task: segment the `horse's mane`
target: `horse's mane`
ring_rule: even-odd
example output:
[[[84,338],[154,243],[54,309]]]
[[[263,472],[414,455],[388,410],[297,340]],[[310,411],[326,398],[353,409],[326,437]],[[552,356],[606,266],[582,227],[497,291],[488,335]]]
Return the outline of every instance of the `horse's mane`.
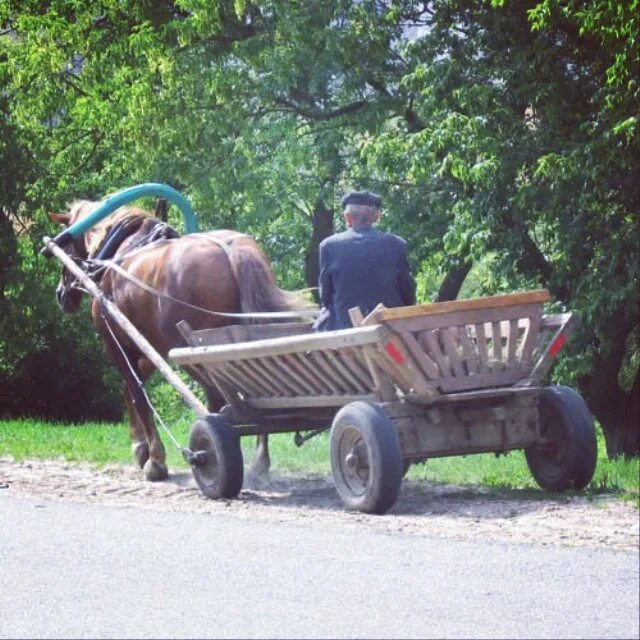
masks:
[[[133,217],[138,217],[146,219],[156,219],[153,215],[141,209],[133,207],[121,207],[110,214],[98,222],[84,234],[87,254],[92,255],[97,251],[106,236],[112,227],[125,219],[129,219]],[[72,223],[74,223],[85,218],[104,202],[104,200],[97,201],[81,200],[75,200],[71,205],[69,211]]]

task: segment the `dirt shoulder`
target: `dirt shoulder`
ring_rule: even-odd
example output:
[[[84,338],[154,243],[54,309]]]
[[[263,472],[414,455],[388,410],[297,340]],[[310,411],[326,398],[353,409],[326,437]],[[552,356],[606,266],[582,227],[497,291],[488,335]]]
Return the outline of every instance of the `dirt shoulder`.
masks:
[[[470,540],[481,538],[499,542],[601,548],[620,550],[638,550],[640,521],[637,506],[606,495],[594,497],[574,496],[553,497],[527,491],[503,491],[481,487],[442,486],[425,482],[405,481],[396,505],[386,516],[381,517],[346,511],[336,493],[331,478],[309,478],[272,475],[269,482],[260,486],[247,478],[238,500],[210,501],[201,495],[189,471],[172,470],[169,481],[161,483],[146,483],[135,466],[119,465],[97,468],[85,463],[70,463],[58,460],[32,460],[16,462],[8,458],[0,458],[0,492],[13,496],[82,502],[156,510],[209,514],[232,513],[238,517],[309,523],[340,523],[389,534],[398,533]]]

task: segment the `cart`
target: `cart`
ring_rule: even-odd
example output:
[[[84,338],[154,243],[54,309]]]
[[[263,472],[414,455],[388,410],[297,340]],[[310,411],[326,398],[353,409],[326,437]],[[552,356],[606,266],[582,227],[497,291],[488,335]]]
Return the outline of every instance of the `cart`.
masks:
[[[184,321],[178,326],[189,347],[172,349],[168,359],[179,365],[195,370],[223,395],[226,404],[218,414],[202,415],[191,427],[189,447],[194,476],[202,492],[209,497],[235,497],[242,487],[243,467],[239,436],[293,432],[298,443],[319,432],[330,429],[329,452],[334,483],[346,507],[369,513],[384,513],[395,504],[404,474],[411,463],[435,457],[524,449],[528,466],[540,487],[553,492],[586,488],[594,473],[597,453],[593,418],[580,394],[566,386],[544,386],[543,380],[572,328],[572,313],[545,315],[542,306],[551,299],[547,290],[390,309],[379,306],[365,318],[356,307],[350,311],[353,328],[316,334],[306,322],[259,325],[236,325],[194,332]]]

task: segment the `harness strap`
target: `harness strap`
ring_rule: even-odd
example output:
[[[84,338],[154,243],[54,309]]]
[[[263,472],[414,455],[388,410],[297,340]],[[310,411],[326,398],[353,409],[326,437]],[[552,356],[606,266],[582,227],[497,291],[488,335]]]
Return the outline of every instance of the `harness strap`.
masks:
[[[234,313],[218,312],[202,308],[198,306],[176,298],[153,287],[145,283],[135,276],[127,271],[114,260],[95,260],[91,261],[98,266],[106,268],[112,269],[125,278],[146,291],[154,295],[214,316],[234,318],[276,319],[307,318],[313,318],[317,315],[318,311],[309,309],[290,312],[264,312],[242,313]]]

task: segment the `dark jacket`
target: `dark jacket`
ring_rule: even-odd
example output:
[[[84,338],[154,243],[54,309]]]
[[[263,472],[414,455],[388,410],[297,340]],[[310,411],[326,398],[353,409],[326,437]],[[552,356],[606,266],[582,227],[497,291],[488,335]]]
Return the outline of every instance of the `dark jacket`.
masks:
[[[363,227],[336,234],[325,239],[320,245],[320,267],[319,286],[321,303],[324,308],[317,324],[316,330],[328,330],[348,328],[352,326],[348,313],[348,309],[357,305],[365,316],[381,302],[388,308],[415,304],[415,282],[410,273],[407,257],[407,243],[398,236],[369,227]]]

